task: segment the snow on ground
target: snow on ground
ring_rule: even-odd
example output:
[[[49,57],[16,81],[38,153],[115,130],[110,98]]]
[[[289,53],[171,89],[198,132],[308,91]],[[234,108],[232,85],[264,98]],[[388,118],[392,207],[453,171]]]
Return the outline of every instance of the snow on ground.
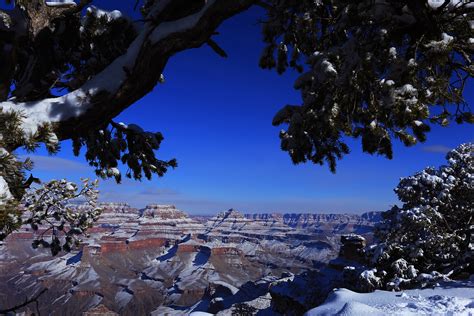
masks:
[[[271,302],[272,298],[269,292],[266,295],[255,298],[252,300],[244,302],[247,306],[252,307],[259,311],[258,315],[280,315],[270,310]],[[217,313],[216,316],[224,316],[243,315],[247,314],[240,314],[237,310],[237,306],[240,302],[237,302],[230,307]],[[192,312],[190,315],[195,316]]]
[[[376,291],[372,293],[358,293],[345,289],[335,289],[328,297],[326,301],[322,305],[307,312],[305,316],[341,315],[348,316],[358,316],[401,315],[474,315],[474,276],[470,281],[460,282],[445,282],[438,287],[433,289],[420,289],[408,290],[400,292]]]
[[[115,302],[120,308],[124,308],[130,301],[133,297],[133,294],[125,290],[124,290],[117,292],[117,293],[115,297]]]
[[[235,295],[239,290],[240,289],[226,282],[219,280],[215,280],[211,282],[216,285],[220,285],[228,289],[232,292],[232,295]]]

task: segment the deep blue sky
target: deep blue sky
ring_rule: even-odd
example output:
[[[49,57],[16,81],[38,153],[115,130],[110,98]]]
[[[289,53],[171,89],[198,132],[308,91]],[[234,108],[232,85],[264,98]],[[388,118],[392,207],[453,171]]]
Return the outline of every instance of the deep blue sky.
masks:
[[[284,104],[300,102],[300,96],[292,87],[296,74],[290,72],[282,76],[257,68],[262,46],[260,28],[255,21],[262,16],[260,10],[253,9],[226,22],[219,29],[220,35],[214,39],[229,53],[229,59],[222,59],[207,47],[187,51],[172,57],[165,71],[166,83],[156,87],[154,91],[124,112],[117,120],[141,125],[144,129],[162,132],[165,138],[158,156],[162,159],[178,158],[179,167],[161,178],[141,183],[127,180],[116,186],[112,180],[101,182],[102,201],[123,201],[141,207],[148,203],[171,203],[188,212],[210,214],[233,207],[246,212],[362,212],[370,210],[385,210],[398,201],[393,191],[400,177],[407,176],[429,165],[437,166],[443,163],[446,150],[473,139],[472,126],[454,124],[448,128],[436,128],[429,134],[427,143],[410,148],[395,143],[395,158],[391,160],[362,153],[360,142],[350,141],[352,153],[339,162],[336,175],[330,174],[328,167],[310,164],[294,166],[286,153],[281,151],[278,135],[280,128],[271,126],[272,117]],[[43,150],[37,152],[35,174],[45,180],[65,177],[77,181],[82,176],[96,178],[83,158],[73,157],[69,142],[64,142],[62,151],[56,157],[46,157]],[[135,1],[121,2],[121,6],[131,7]],[[469,89],[468,101],[474,101],[473,89]],[[105,2],[110,9],[112,1],[95,1],[98,5]]]

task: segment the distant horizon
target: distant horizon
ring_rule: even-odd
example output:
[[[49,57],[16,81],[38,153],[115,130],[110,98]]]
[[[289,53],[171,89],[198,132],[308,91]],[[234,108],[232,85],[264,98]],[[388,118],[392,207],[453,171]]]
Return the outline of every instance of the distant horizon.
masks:
[[[170,206],[174,206],[177,210],[185,212],[189,215],[208,216],[214,216],[220,213],[228,211],[233,210],[246,215],[249,214],[307,214],[330,215],[360,215],[368,213],[377,212],[382,212],[385,210],[371,210],[355,212],[349,212],[313,211],[307,211],[309,210],[301,211],[285,211],[281,210],[273,211],[246,211],[238,208],[232,207],[216,211],[196,211],[190,212],[185,209],[181,208],[177,205],[173,203],[161,203],[157,202],[153,203],[148,203],[144,205],[140,206],[124,201],[107,201],[99,200],[99,203],[107,203],[126,204],[135,209],[142,210],[151,205]]]

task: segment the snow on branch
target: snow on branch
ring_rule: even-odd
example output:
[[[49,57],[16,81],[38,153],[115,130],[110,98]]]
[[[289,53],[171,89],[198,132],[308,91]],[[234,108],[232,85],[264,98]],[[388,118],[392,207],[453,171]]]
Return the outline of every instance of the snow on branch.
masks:
[[[248,8],[255,1],[249,0],[210,0],[205,2],[203,7],[198,11],[173,21],[168,13],[166,19],[162,16],[167,10],[167,5],[171,5],[173,1],[158,1],[154,3],[145,21],[144,26],[136,38],[129,46],[125,54],[117,58],[103,70],[77,89],[59,97],[47,98],[35,101],[20,102],[16,97],[0,103],[0,109],[7,113],[12,112],[20,113],[23,117],[22,128],[28,137],[33,137],[41,126],[52,125],[54,130],[58,135],[59,139],[67,139],[76,133],[78,128],[86,130],[90,126],[97,126],[108,122],[119,113],[152,90],[159,80],[169,57],[180,51],[190,48],[198,47],[207,42],[217,26],[225,19]],[[160,15],[167,22],[160,22]]]

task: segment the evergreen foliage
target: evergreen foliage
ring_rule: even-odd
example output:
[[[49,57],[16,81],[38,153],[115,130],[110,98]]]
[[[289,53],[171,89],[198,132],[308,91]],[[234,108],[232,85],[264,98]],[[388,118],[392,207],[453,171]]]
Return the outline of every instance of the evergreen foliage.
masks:
[[[263,7],[268,17],[262,22],[265,46],[259,65],[265,69],[275,68],[280,73],[291,67],[302,74],[294,83],[302,96],[302,105],[287,105],[274,117],[273,124],[285,126],[280,135],[282,149],[289,153],[294,163],[310,161],[319,164],[327,163],[333,172],[337,161],[350,151],[346,141],[348,137],[361,139],[363,150],[369,153],[393,157],[392,143],[395,138],[410,146],[425,140],[432,124],[447,126],[451,121],[473,123],[472,113],[464,98],[464,90],[474,71],[472,64],[473,47],[474,7],[462,1],[445,1],[435,8],[425,0],[365,0],[356,2],[347,0],[238,0],[194,1],[190,4],[179,1],[137,1],[144,20],[133,22],[118,11],[104,11],[84,0],[68,6],[48,6],[41,0],[16,0],[13,10],[0,9],[0,186],[0,203],[7,232],[17,224],[5,220],[21,200],[36,178],[25,174],[32,167],[29,161],[20,162],[14,155],[16,149],[23,147],[32,152],[43,143],[51,154],[59,152],[61,140],[72,139],[76,156],[84,147],[86,159],[100,177],[121,181],[122,176],[117,168],[120,162],[127,166],[126,176],[138,180],[156,175],[163,176],[170,167],[176,167],[176,160],[158,160],[156,153],[163,138],[161,134],[146,132],[136,125],[117,124],[113,120],[123,110],[151,91],[157,83],[163,82],[162,72],[170,57],[183,50],[206,44],[221,56],[228,56],[211,38],[221,22],[255,4]]]
[[[74,155],[79,156],[82,145],[86,145],[87,149],[85,156],[91,166],[95,168],[96,174],[102,178],[109,178],[114,177],[118,184],[121,180],[121,173],[117,167],[119,161],[128,166],[126,177],[141,180],[144,175],[149,181],[152,177],[152,173],[162,177],[169,167],[176,168],[177,164],[176,160],[164,161],[160,160],[155,157],[154,151],[159,149],[163,137],[161,133],[156,133],[146,132],[137,125],[112,122],[110,129],[103,129],[96,131],[92,131],[84,137],[73,139],[74,151]]]
[[[379,277],[381,286],[390,289],[398,289],[418,285],[426,285],[435,280],[447,276],[453,277],[472,274],[474,270],[474,242],[472,238],[474,231],[474,144],[470,143],[461,145],[447,154],[447,164],[438,168],[428,167],[412,176],[406,178],[402,178],[395,191],[403,204],[402,207],[395,206],[383,214],[384,219],[376,229],[376,237],[380,242],[376,245],[371,247],[368,252],[371,263],[375,268],[375,276]]]
[[[97,219],[102,209],[97,206],[98,191],[96,190],[98,181],[91,182],[87,179],[83,179],[83,187],[79,189],[76,184],[65,180],[52,180],[39,188],[32,190],[24,196],[24,211],[21,217],[17,218],[24,224],[30,225],[33,231],[38,232],[39,237],[36,238],[33,243],[33,248],[41,247],[50,249],[52,254],[55,255],[62,251],[69,252],[73,246],[77,246],[80,241],[79,237],[85,233],[88,228],[92,227],[93,222]],[[79,211],[70,203],[79,200],[83,203]],[[44,239],[44,234],[50,234],[50,240]]]
[[[474,7],[467,2],[447,1],[440,7],[431,7],[427,1],[415,0],[350,1],[346,0],[307,0],[299,1],[285,0],[281,1],[267,1],[268,17],[263,24],[264,40],[267,44],[260,61],[261,68],[275,68],[280,74],[290,67],[302,73],[293,86],[302,92],[302,105],[287,105],[274,117],[273,124],[287,126],[280,134],[282,149],[289,153],[294,163],[310,161],[319,164],[327,162],[331,170],[335,172],[337,160],[349,152],[346,138],[361,139],[363,151],[393,158],[392,142],[397,139],[408,147],[424,140],[432,125],[446,126],[452,121],[474,123],[474,118],[463,96],[464,88],[474,73],[472,64],[473,48]]]

